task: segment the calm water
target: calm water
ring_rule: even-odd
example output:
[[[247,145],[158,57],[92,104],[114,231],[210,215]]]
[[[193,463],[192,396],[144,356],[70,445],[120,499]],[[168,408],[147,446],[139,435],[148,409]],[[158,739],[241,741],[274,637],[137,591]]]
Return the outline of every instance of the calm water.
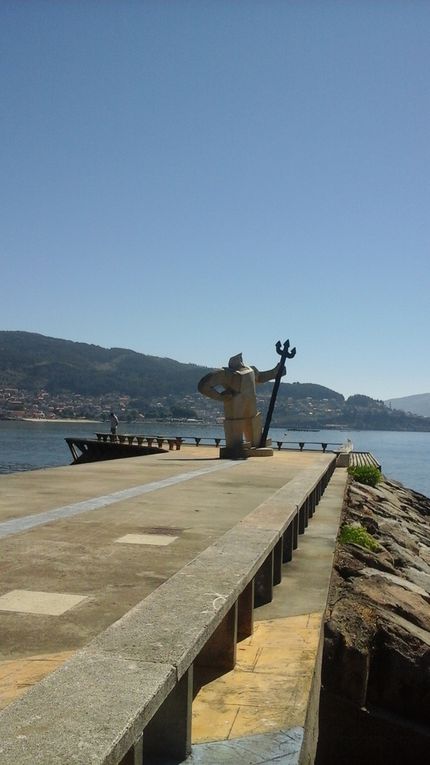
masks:
[[[286,433],[284,429],[273,429],[269,432],[273,440],[315,442],[312,447],[320,449],[321,442],[342,443],[349,437],[352,441],[355,449],[371,451],[382,464],[382,469],[385,474],[430,497],[430,433],[378,431],[330,431],[306,432],[292,431]],[[65,436],[76,437],[94,437],[95,431],[108,431],[107,424],[98,423],[24,422],[0,421],[0,474],[70,464],[71,454],[64,440]],[[166,424],[145,422],[145,424],[120,424],[119,432],[208,437],[223,437],[223,427],[188,423]]]

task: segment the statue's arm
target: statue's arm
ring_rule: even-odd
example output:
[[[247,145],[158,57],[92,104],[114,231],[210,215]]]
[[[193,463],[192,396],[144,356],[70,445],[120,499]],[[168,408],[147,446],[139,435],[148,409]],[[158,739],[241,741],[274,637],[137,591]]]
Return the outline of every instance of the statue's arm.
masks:
[[[209,373],[200,380],[198,384],[198,391],[202,394],[217,401],[225,401],[226,397],[230,397],[233,395],[233,391],[228,388],[228,383],[226,376],[225,370],[221,370]],[[225,390],[219,391],[215,388],[224,386]]]
[[[255,379],[256,383],[264,383],[269,381],[275,378],[278,373],[280,366],[279,362],[273,369],[265,371],[260,371],[254,367],[253,367],[255,374]],[[283,367],[282,376],[286,375],[286,369],[287,368]]]

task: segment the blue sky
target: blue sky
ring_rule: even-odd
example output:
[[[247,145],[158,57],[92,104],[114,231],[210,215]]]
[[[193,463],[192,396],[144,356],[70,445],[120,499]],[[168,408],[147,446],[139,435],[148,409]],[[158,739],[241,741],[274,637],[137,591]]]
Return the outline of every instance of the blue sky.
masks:
[[[289,338],[298,355],[289,363],[288,380],[324,384],[346,395],[362,393],[381,399],[429,391],[428,315],[430,225],[429,220],[430,4],[419,0],[294,1],[284,0],[2,0],[0,7],[1,126],[0,235],[2,283],[0,329],[23,330],[110,347],[114,346],[216,367],[241,350],[246,360],[262,369],[274,366],[276,340]]]

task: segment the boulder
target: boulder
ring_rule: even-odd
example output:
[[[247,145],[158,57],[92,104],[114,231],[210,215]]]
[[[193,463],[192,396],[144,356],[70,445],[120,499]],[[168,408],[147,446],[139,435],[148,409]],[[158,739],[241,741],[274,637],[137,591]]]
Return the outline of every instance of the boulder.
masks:
[[[317,757],[317,765],[352,765],[360,763],[403,765],[407,762],[427,761],[430,746],[430,499],[395,482],[383,479],[376,488],[360,485],[352,480],[348,487],[341,523],[360,523],[377,541],[380,549],[372,551],[356,544],[337,544],[324,629],[324,643],[320,708],[320,733]]]

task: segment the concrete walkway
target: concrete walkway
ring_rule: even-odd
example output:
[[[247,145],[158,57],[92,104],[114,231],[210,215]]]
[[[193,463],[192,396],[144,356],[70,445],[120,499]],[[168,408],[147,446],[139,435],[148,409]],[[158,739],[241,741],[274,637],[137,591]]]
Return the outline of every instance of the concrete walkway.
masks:
[[[2,576],[0,587],[0,708],[6,706],[133,607],[286,483],[308,467],[328,465],[333,455],[313,452],[276,452],[273,458],[233,462],[219,461],[216,447],[187,447],[178,452],[16,474],[0,477],[0,547]]]
[[[304,535],[299,538],[299,547],[290,563],[285,564],[282,582],[275,588],[273,601],[255,611],[256,624],[253,635],[238,645],[238,661],[234,670],[216,679],[207,678],[193,702],[193,752],[187,763],[198,765],[262,765],[266,763],[289,765],[306,761],[307,752],[312,751],[317,737],[317,707],[319,692],[319,655],[322,620],[326,604],[335,544],[346,483],[346,470],[337,468]]]

